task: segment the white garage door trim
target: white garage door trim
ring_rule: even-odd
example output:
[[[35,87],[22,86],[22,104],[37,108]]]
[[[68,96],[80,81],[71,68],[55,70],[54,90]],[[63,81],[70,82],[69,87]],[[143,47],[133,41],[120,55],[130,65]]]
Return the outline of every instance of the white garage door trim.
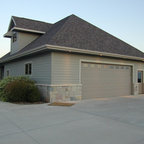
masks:
[[[123,63],[119,64],[119,63],[114,64],[112,61],[112,63],[106,62],[88,62],[90,61],[86,62],[88,61],[84,62],[86,61],[81,61],[81,62],[81,79],[83,75],[84,77],[83,78],[87,81],[84,82],[89,81],[88,84],[90,81],[85,79],[86,78],[87,78],[86,74],[85,77],[82,72],[85,72],[82,69],[82,64],[87,63],[92,63],[98,65],[96,64],[101,65],[115,65],[122,66],[126,66],[126,69],[128,65],[129,66],[131,70],[129,71],[131,74],[129,78],[130,79],[127,79],[130,83],[131,83],[129,88],[128,89],[126,88],[125,87],[122,83],[116,83],[118,84],[116,88],[115,85],[116,87],[115,83],[113,86],[114,86],[114,93],[111,93],[112,91],[111,92],[112,88],[112,87],[109,87],[109,91],[110,93],[105,93],[105,91],[101,91],[100,89],[99,93],[100,92],[98,96],[98,97],[105,96],[107,95],[105,94],[109,94],[109,96],[113,96],[113,95],[115,96],[118,92],[119,94],[117,96],[123,95],[125,93],[126,96],[129,92],[130,95],[132,91],[132,86],[131,88],[132,84],[131,86],[133,79],[133,74],[132,76],[133,71],[133,67],[132,65],[134,64],[128,64],[124,63],[123,65]],[[94,90],[94,89],[90,87],[90,90],[88,90],[89,88],[86,90],[86,87],[83,89],[87,91],[85,91],[86,96],[87,95],[91,94],[90,98],[91,97],[92,99],[93,95],[93,94]],[[95,91],[97,91],[98,94],[98,89],[103,88],[102,87],[102,85],[99,85],[101,86],[96,88],[99,88]],[[86,92],[89,91],[93,91],[93,92],[89,93]],[[121,89],[122,88],[119,92],[119,87],[118,89],[119,85]],[[125,81],[126,80],[125,77],[123,80]],[[97,79],[97,83],[99,80],[100,79]],[[104,68],[104,73],[106,72]],[[121,73],[120,71],[120,74],[123,74],[123,72]],[[103,86],[106,88],[107,88],[107,86]],[[124,74],[128,74],[127,72]],[[99,72],[98,76],[100,74]],[[117,73],[116,70],[115,72]],[[93,79],[92,81],[94,82]]]
[[[98,61],[92,60],[80,59],[79,64],[79,84],[82,84],[81,79],[81,73],[82,63],[85,62],[99,64],[108,64],[117,65],[130,66],[132,67],[132,83],[134,83],[134,64],[128,63],[112,62],[99,61],[97,60]]]

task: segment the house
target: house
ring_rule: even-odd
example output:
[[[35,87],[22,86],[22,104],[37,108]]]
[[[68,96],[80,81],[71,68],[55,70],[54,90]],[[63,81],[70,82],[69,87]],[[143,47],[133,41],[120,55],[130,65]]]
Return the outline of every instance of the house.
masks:
[[[12,16],[7,33],[3,36],[11,39],[11,51],[0,59],[0,71],[1,78],[9,76],[27,76],[36,81],[39,88],[43,96],[44,100],[52,102],[61,100],[65,101],[87,99],[101,97],[115,97],[120,96],[135,95],[144,93],[143,85],[144,57],[144,53],[139,50],[115,37],[80,18],[74,15],[71,15],[53,24],[38,21],[29,19]]]

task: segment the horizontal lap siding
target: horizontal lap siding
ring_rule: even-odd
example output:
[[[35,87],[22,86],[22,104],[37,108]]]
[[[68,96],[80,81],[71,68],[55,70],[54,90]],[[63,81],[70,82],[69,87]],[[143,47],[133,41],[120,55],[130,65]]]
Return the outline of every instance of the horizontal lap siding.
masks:
[[[121,63],[125,64],[125,63],[134,65],[134,69],[132,70],[133,74],[133,83],[136,83],[137,81],[137,69],[144,69],[144,64],[139,62],[130,61],[114,59],[99,57],[93,56],[79,55],[68,53],[53,52],[50,54],[37,56],[32,58],[21,60],[16,62],[12,62],[7,64],[5,64],[5,77],[6,75],[6,70],[9,69],[10,69],[10,74],[13,76],[17,76],[24,75],[24,64],[27,62],[32,62],[33,64],[33,73],[31,77],[33,79],[37,81],[38,83],[43,84],[81,84],[80,77],[81,72],[80,69],[80,60],[96,61],[112,63],[118,62],[116,63]]]
[[[12,54],[19,51],[20,50],[30,43],[34,40],[40,36],[36,34],[32,34],[28,33],[29,34],[21,32],[17,32],[17,40],[13,43],[12,39],[11,42],[11,52]]]
[[[51,55],[49,54],[45,55],[41,55],[39,56],[26,59],[15,62],[12,62],[5,65],[5,77],[6,75],[6,70],[10,70],[10,76],[23,76],[25,75],[24,71],[25,73],[25,63],[30,62],[32,62],[32,75],[29,77],[31,78],[37,82],[37,83],[42,84],[50,84],[51,82]]]
[[[132,79],[132,83],[136,83],[137,81],[137,69],[144,69],[144,65],[142,62],[138,62],[134,61],[120,59],[108,58],[93,56],[79,55],[77,54],[67,53],[53,52],[52,55],[52,84],[81,84],[80,76],[81,74],[80,62],[81,60],[90,61],[97,61],[100,63],[120,63],[124,65],[133,65],[132,68],[132,74],[133,72]]]
[[[72,56],[74,55],[66,54],[60,55],[57,53],[53,53],[52,56],[52,84],[75,84],[79,83],[79,70],[78,72],[79,66],[78,59],[76,59]]]

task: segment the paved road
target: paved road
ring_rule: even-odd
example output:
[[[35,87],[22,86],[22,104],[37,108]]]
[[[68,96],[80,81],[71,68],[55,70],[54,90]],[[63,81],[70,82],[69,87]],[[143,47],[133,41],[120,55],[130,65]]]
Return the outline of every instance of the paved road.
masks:
[[[105,99],[101,99],[82,101],[71,107],[58,107],[48,106],[47,104],[33,105],[20,105],[5,103],[0,102],[0,144],[144,144],[144,95],[139,96],[135,96],[114,98]]]

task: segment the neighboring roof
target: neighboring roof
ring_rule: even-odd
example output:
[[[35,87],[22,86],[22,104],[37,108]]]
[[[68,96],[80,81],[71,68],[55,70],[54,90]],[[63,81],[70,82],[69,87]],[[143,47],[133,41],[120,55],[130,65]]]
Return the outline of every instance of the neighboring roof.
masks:
[[[53,25],[49,23],[48,23],[35,20],[24,18],[13,16],[12,17],[13,21],[14,20],[15,27],[20,28],[33,30],[45,32],[49,30],[49,28]]]
[[[35,40],[17,53],[18,54],[20,54],[30,50],[32,50],[40,46],[47,44],[51,45],[68,47],[73,48],[77,48],[83,50],[87,50],[103,52],[123,55],[144,58],[144,53],[130,45],[113,36],[93,25],[78,17],[74,15],[71,15],[59,21],[52,25],[48,31],[46,33]],[[12,55],[7,56],[11,58]]]

